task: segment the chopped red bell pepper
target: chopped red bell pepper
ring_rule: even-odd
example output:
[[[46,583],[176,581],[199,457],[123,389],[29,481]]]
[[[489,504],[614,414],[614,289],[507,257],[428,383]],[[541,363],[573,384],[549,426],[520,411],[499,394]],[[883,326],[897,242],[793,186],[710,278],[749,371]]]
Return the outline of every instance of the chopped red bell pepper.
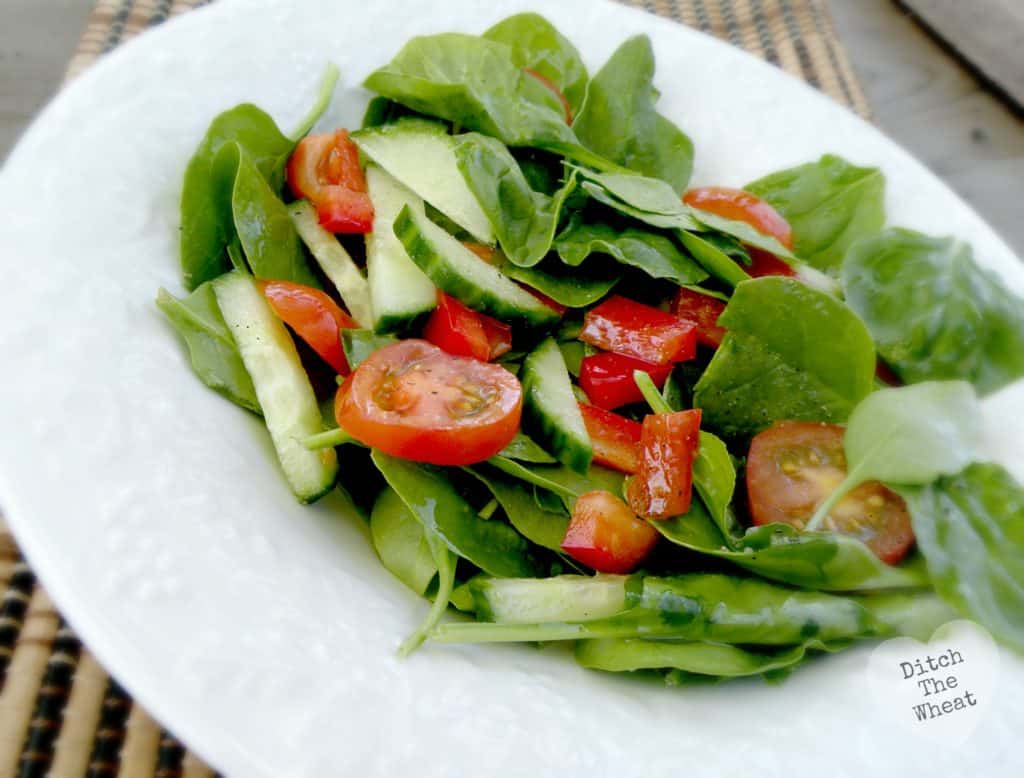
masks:
[[[743,268],[747,274],[754,278],[769,276],[775,276],[796,277],[796,271],[785,261],[766,251],[749,246],[747,248],[752,261],[751,265]]]
[[[297,145],[288,161],[286,171],[289,186],[296,197],[308,199],[316,207],[320,224],[333,233],[364,234],[372,230],[374,210],[368,194],[364,175],[360,167],[358,150],[346,131],[342,129],[332,133],[306,136]]]
[[[586,313],[579,340],[603,349],[661,365],[692,359],[696,354],[696,326],[674,315],[618,295],[614,295]]]
[[[630,507],[637,515],[651,519],[664,519],[687,514],[691,505],[693,464],[698,452],[701,411],[697,409],[664,414],[649,414],[642,423],[639,470],[627,485],[626,494]]]
[[[696,327],[696,336],[698,343],[716,349],[721,343],[726,332],[725,328],[716,325],[718,318],[725,309],[725,303],[713,297],[685,288],[680,288],[674,301],[672,309],[674,314],[684,320],[694,323]]]
[[[657,530],[648,523],[637,517],[623,501],[610,492],[601,490],[584,493],[576,500],[567,530],[561,545],[562,549],[573,558],[600,572],[624,574],[632,571],[650,552],[656,544],[659,536]]]
[[[581,363],[579,384],[593,405],[609,410],[634,402],[639,402],[644,398],[633,377],[634,371],[641,370],[647,373],[658,388],[663,387],[672,370],[672,365],[659,365],[619,354],[605,352],[584,357]]]
[[[453,297],[438,291],[438,304],[428,320],[423,333],[425,339],[452,355],[470,357],[483,361],[489,361],[511,350],[511,327],[493,318],[472,310]]]
[[[590,404],[579,403],[581,415],[592,444],[594,462],[625,473],[636,473],[639,467],[641,428],[641,424],[609,411]]]

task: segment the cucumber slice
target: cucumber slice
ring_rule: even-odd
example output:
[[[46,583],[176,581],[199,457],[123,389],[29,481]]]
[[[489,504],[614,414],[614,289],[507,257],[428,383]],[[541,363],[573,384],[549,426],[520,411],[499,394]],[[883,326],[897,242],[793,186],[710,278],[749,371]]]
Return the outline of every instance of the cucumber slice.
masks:
[[[372,232],[366,236],[367,267],[371,302],[375,318],[374,329],[379,333],[399,332],[413,328],[420,319],[436,307],[437,299],[436,289],[430,280],[410,258],[393,230],[394,220],[405,207],[423,214],[423,204],[421,199],[380,168],[371,165],[367,167],[366,176],[368,191],[375,210]]]
[[[520,376],[523,389],[522,429],[553,454],[558,460],[580,474],[586,475],[593,455],[590,440],[583,421],[564,359],[556,341],[549,336],[524,361]]]
[[[474,609],[479,618],[498,623],[531,624],[554,622],[576,622],[611,617],[626,609],[626,576],[605,574],[598,574],[594,576],[564,575],[544,579],[476,577],[467,582],[467,588],[472,597]]]
[[[392,124],[355,132],[352,137],[362,153],[480,242],[493,245],[496,237],[491,223],[458,168],[453,148],[453,139],[446,131],[444,125],[424,119],[408,118]]]
[[[270,307],[250,276],[234,270],[213,281],[218,305],[238,347],[243,363],[251,378],[284,474],[296,497],[304,503],[311,503],[331,490],[338,475],[338,461],[333,449],[310,451],[302,444],[305,439],[326,429],[313,390],[290,335]]]
[[[288,205],[289,214],[301,238],[329,280],[334,284],[350,314],[362,328],[373,327],[373,316],[368,282],[349,254],[334,235],[320,225],[316,210],[308,201],[300,200]]]
[[[422,210],[418,211],[405,207],[394,221],[394,232],[412,260],[438,288],[455,297],[469,307],[508,322],[520,323],[530,327],[541,327],[555,324],[559,319],[558,313],[484,261],[449,234],[428,220]]]

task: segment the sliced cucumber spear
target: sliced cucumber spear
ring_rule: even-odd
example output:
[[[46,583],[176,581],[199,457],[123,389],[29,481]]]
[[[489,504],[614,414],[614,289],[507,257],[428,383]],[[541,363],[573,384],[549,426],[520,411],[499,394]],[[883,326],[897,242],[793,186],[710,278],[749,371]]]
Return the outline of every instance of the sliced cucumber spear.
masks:
[[[287,481],[297,498],[304,503],[311,503],[331,490],[338,475],[338,463],[334,449],[310,450],[303,445],[304,440],[325,430],[321,413],[313,390],[288,331],[272,310],[250,276],[237,270],[214,280],[214,291],[224,319],[236,342],[244,365],[252,379],[265,421]]]
[[[459,170],[453,148],[453,140],[442,124],[424,119],[408,118],[393,124],[358,131],[352,136],[360,151],[396,179],[482,243],[493,245],[496,238],[491,223]]]
[[[300,200],[288,205],[289,214],[301,238],[327,277],[337,289],[350,314],[362,328],[371,328],[374,322],[368,282],[349,254],[333,234],[321,226],[315,209],[308,201]]]
[[[394,232],[410,258],[429,278],[439,288],[471,308],[505,321],[533,327],[553,326],[559,319],[558,313],[504,275],[499,270],[483,261],[455,238],[429,220],[423,212],[405,206],[394,221]]]
[[[587,474],[593,455],[591,442],[583,421],[564,359],[556,341],[549,336],[524,361],[520,375],[523,391],[522,429],[564,464],[581,474]]]
[[[369,164],[366,171],[367,187],[375,211],[372,232],[366,236],[366,252],[370,294],[375,321],[373,326],[377,333],[399,332],[413,328],[418,321],[437,306],[437,294],[433,283],[410,258],[393,230],[394,220],[404,208],[423,214],[422,200],[380,168]]]

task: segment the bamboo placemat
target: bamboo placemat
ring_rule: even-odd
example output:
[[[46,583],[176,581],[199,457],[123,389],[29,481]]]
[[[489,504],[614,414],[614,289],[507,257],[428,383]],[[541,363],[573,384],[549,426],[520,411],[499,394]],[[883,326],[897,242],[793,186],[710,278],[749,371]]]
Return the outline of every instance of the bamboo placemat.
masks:
[[[97,663],[65,623],[23,559],[0,517],[0,587],[4,592],[0,605],[0,777],[34,778],[41,776],[104,778],[207,778],[215,774],[139,707]],[[700,29],[756,54],[803,79],[867,118],[870,108],[836,35],[824,0],[622,0],[629,4]],[[69,80],[124,40],[209,0],[99,0],[67,70]]]

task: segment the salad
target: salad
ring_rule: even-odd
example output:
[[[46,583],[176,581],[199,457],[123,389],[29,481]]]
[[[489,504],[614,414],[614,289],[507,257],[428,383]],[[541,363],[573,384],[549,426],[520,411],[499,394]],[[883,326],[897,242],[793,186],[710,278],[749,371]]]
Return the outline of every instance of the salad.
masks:
[[[1006,645],[1024,652],[1024,491],[1002,467],[979,459],[979,398],[1024,376],[1024,303],[976,263],[966,243],[885,225],[883,173],[832,154],[734,188],[691,184],[693,145],[681,128],[657,110],[653,52],[645,35],[628,39],[591,75],[573,44],[537,14],[519,14],[478,35],[451,33],[413,38],[363,83],[373,94],[360,127],[311,132],[330,101],[339,73],[329,67],[309,115],[287,135],[261,108],[243,103],[215,117],[184,173],[180,255],[186,296],[160,291],[156,302],[187,345],[193,370],[205,384],[265,421],[287,486],[305,504],[339,488],[362,510],[382,565],[431,606],[423,623],[400,647],[403,654],[431,642],[569,641],[581,665],[605,671],[650,671],[673,683],[747,676],[781,677],[816,654],[839,651],[860,640],[905,634],[923,639],[958,614],[980,622]]]

